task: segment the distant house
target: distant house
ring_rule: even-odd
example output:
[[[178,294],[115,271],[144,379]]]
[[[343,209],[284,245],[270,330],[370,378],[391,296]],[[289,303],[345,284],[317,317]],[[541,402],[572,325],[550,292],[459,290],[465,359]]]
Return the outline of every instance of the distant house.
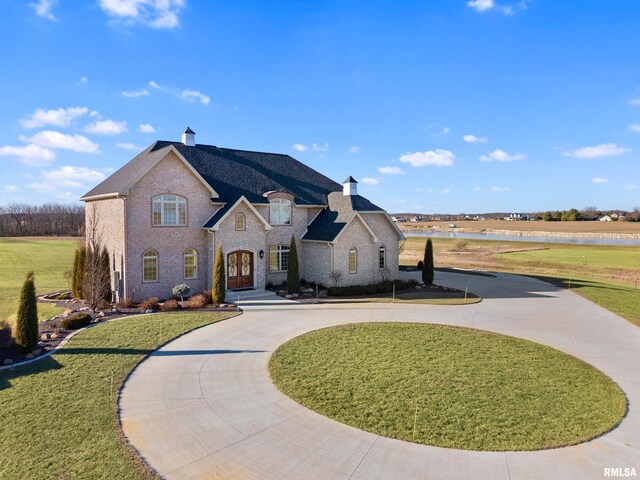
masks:
[[[598,220],[602,222],[611,222],[613,220],[612,217],[613,216],[605,215],[598,218]]]
[[[357,182],[350,176],[340,185],[288,155],[230,149],[195,143],[195,133],[188,128],[183,134],[182,142],[157,141],[85,195],[87,225],[96,224],[96,229],[111,256],[114,290],[120,298],[170,297],[173,285],[187,283],[194,293],[212,288],[213,267],[216,250],[222,245],[228,288],[264,288],[267,283],[280,284],[286,280],[292,236],[297,245],[301,279],[331,286],[337,272],[341,275],[339,285],[367,284],[398,277],[399,242],[405,238],[385,211],[357,193]]]

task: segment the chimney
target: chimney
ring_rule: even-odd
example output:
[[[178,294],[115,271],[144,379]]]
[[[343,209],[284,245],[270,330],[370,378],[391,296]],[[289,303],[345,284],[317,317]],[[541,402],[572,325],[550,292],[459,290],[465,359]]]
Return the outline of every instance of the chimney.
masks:
[[[187,146],[195,146],[195,132],[193,132],[188,126],[187,129],[183,132],[182,137],[182,143]]]
[[[357,195],[357,184],[358,182],[350,176],[343,182],[343,195],[347,196],[356,195]]]

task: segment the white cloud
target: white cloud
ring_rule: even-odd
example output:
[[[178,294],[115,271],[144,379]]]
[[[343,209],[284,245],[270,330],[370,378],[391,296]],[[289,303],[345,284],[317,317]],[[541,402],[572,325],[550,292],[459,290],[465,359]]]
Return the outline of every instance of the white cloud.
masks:
[[[157,83],[154,81],[150,81],[148,84],[150,87],[159,90],[163,90],[163,87],[162,87]]]
[[[144,147],[140,147],[132,143],[117,143],[117,147],[128,150],[136,151],[140,151],[144,150]]]
[[[493,186],[491,187],[491,191],[496,193],[505,192],[509,192],[511,188],[507,187]]]
[[[93,142],[86,137],[81,135],[70,135],[55,131],[47,130],[36,133],[32,137],[27,137],[23,135],[19,136],[20,141],[33,144],[48,149],[62,149],[85,153],[100,153],[99,149],[99,145]]]
[[[138,128],[139,132],[144,133],[155,133],[156,130],[155,129],[151,124],[140,124]]]
[[[100,7],[109,16],[115,20],[126,25],[131,25],[137,23],[145,25],[152,28],[165,29],[177,28],[180,25],[179,14],[185,4],[185,0],[99,0]]]
[[[128,131],[127,122],[124,121],[118,122],[111,120],[98,120],[93,123],[88,125],[85,129],[86,132],[102,135],[115,135],[123,133]]]
[[[361,181],[366,184],[372,185],[376,185],[380,183],[380,182],[378,179],[369,177],[363,177]]]
[[[38,16],[45,18],[49,20],[56,21],[57,19],[52,12],[53,7],[58,6],[58,0],[40,0],[35,3],[28,4],[33,8]]]
[[[149,91],[148,90],[143,88],[143,89],[139,90],[135,90],[125,91],[122,92],[122,95],[127,98],[135,98],[149,95]]]
[[[22,163],[29,166],[39,166],[51,163],[55,158],[55,154],[53,151],[31,144],[23,147],[9,146],[0,147],[0,156],[7,156],[19,158]]]
[[[299,152],[303,152],[307,150],[307,147],[303,144],[296,143],[291,147],[295,150]]]
[[[450,193],[450,189],[449,188],[445,188],[440,191],[444,194],[448,194]]]
[[[482,189],[478,186],[474,187],[474,189],[476,192],[480,192],[481,190]]]
[[[11,185],[10,183],[9,185],[5,185],[4,190],[7,192],[14,192],[18,190],[18,187],[15,185]]]
[[[629,124],[629,129],[634,132],[639,133],[640,133],[640,124],[631,124],[630,126]]]
[[[636,106],[640,106],[640,98],[638,98],[630,100],[630,102],[631,104]]]
[[[58,169],[42,172],[43,179],[50,185],[55,187],[72,188],[85,188],[89,185],[92,185],[105,179],[107,177],[101,172],[84,167],[67,166],[63,166]]]
[[[456,156],[450,151],[441,149],[436,149],[435,151],[419,152],[408,153],[400,157],[400,162],[407,163],[414,167],[419,167],[432,165],[440,167],[453,165]]]
[[[84,76],[83,76],[78,80],[77,85],[84,85],[88,84],[88,78]]]
[[[490,162],[495,161],[502,162],[517,161],[522,160],[526,158],[526,154],[519,153],[511,155],[504,151],[499,149],[496,149],[488,155],[484,155],[478,158],[481,162]]]
[[[495,7],[493,0],[472,0],[467,2],[467,6],[468,6],[480,12],[483,12],[491,9]]]
[[[487,140],[488,141],[486,137],[479,137],[475,135],[471,134],[467,134],[462,137],[463,141],[467,143],[487,143]]]
[[[349,149],[350,153],[356,154],[361,152],[361,147],[355,146],[351,146]]]
[[[638,189],[638,185],[631,183],[627,184],[626,183],[623,187],[627,190],[634,190]]]
[[[204,94],[197,90],[185,89],[180,93],[179,97],[184,100],[190,103],[194,103],[197,99],[202,105],[208,106],[210,102],[210,97]]]
[[[403,174],[405,173],[400,167],[390,166],[386,166],[382,167],[379,167],[377,171],[383,174],[394,175],[399,174]]]
[[[20,122],[25,128],[38,128],[46,125],[50,125],[58,127],[67,127],[76,119],[89,113],[89,109],[86,107],[71,107],[67,108],[61,108],[49,110],[37,109],[33,114],[26,118],[21,119]]]
[[[612,143],[607,143],[594,146],[589,146],[570,151],[563,152],[564,156],[586,159],[596,158],[606,156],[618,156],[630,152],[630,149],[625,148]]]
[[[592,182],[597,184],[606,183],[609,181],[608,179],[600,177],[594,177],[592,180]]]
[[[312,143],[312,151],[319,152],[325,152],[329,149],[329,145],[330,144],[326,143],[323,145],[318,145],[314,143]]]

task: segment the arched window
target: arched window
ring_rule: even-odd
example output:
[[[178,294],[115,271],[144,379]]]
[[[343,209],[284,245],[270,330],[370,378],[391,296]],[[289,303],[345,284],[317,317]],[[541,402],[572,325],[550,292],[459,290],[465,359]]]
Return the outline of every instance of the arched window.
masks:
[[[276,246],[272,246],[270,249],[270,272],[286,271],[288,270],[289,260],[290,247],[285,245],[280,245]]]
[[[270,225],[291,225],[291,201],[287,199],[277,198],[270,201]]]
[[[156,282],[158,279],[158,255],[154,250],[149,250],[143,253],[143,282]]]
[[[152,218],[154,226],[185,226],[187,222],[187,205],[186,198],[176,195],[161,195],[153,197]]]
[[[184,253],[184,279],[193,279],[197,278],[197,253],[195,249],[187,249]]]
[[[239,212],[236,216],[235,223],[235,229],[241,231],[245,230],[246,228],[246,219],[244,214],[240,213]]]
[[[356,248],[351,248],[349,252],[349,273],[351,274],[356,273],[357,269],[357,252]]]
[[[383,270],[386,266],[386,251],[385,246],[380,245],[379,250],[379,268]]]

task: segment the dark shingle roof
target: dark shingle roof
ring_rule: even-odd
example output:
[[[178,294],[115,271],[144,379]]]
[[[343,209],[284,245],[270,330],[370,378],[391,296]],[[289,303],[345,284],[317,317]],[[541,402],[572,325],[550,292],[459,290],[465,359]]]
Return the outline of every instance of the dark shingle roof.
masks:
[[[195,136],[195,132],[190,129],[190,127],[186,127],[188,128],[182,133],[189,134],[194,134]]]
[[[359,183],[351,176],[350,176],[342,182],[344,183],[342,184],[347,183]]]

